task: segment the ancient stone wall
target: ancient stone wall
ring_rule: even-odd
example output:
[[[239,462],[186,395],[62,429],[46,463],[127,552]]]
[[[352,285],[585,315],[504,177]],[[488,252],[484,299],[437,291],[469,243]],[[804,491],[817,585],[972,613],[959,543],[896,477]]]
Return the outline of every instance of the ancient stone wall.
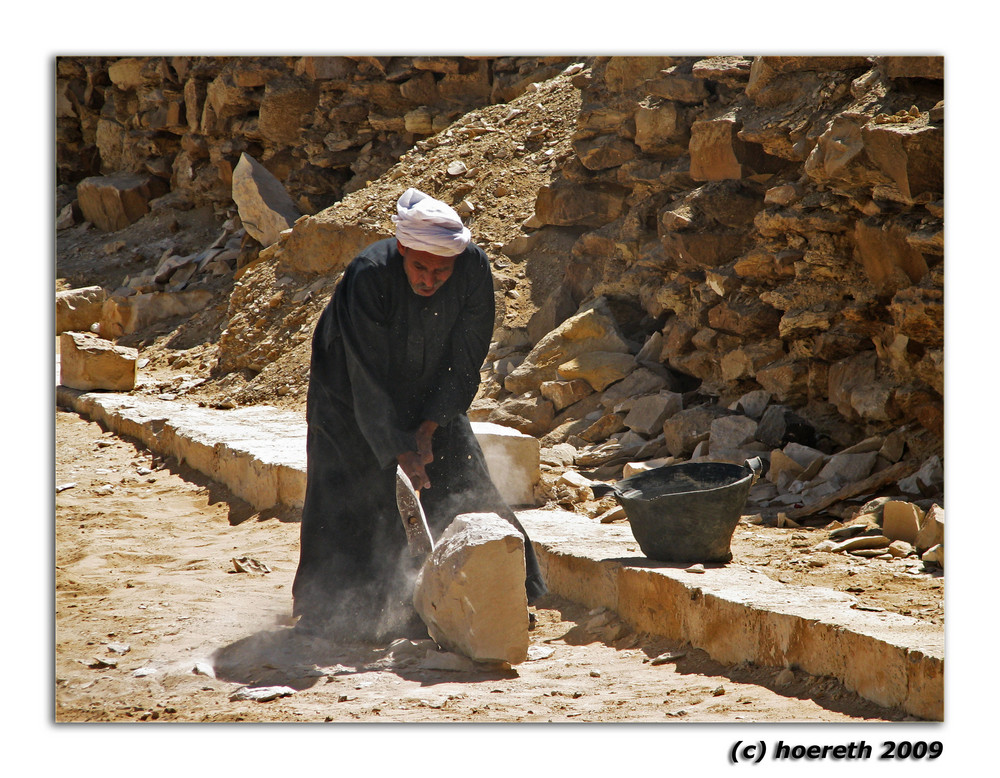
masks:
[[[567,268],[566,285],[577,303],[600,296],[638,301],[655,323],[659,361],[702,382],[702,389],[728,400],[764,388],[774,401],[802,409],[833,435],[842,420],[845,445],[862,429],[909,425],[937,438],[943,430],[943,58],[934,57],[730,57],[601,57],[578,80],[584,96],[572,157],[552,185],[539,193],[534,221],[544,230],[582,228]]]
[[[262,164],[282,182],[302,213],[315,213],[381,175],[416,141],[437,132],[473,107],[510,100],[529,84],[555,75],[572,60],[566,57],[322,57],[308,56],[236,57],[59,57],[56,64],[56,163],[58,183],[75,185],[89,176],[120,174],[143,175],[201,202],[230,203],[233,171],[244,151]]]

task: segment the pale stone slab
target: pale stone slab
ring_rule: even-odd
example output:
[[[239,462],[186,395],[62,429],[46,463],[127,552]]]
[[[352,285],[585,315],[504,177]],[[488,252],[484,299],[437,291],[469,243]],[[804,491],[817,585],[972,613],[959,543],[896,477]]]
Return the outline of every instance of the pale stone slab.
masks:
[[[541,479],[540,464],[540,444],[537,439],[512,428],[489,422],[471,422],[472,429],[483,451],[491,478],[506,502],[514,506],[536,505],[535,488]]]
[[[414,605],[427,627],[429,635],[442,647],[477,661],[520,663],[527,659],[529,622],[525,586],[524,538],[510,523],[493,513],[476,513],[459,515],[444,532],[418,574],[413,599]]]

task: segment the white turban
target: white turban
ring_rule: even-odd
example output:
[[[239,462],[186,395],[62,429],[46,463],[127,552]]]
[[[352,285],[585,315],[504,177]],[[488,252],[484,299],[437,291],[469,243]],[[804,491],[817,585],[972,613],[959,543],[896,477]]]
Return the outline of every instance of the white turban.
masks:
[[[455,256],[463,252],[471,239],[471,233],[463,224],[459,216],[450,206],[414,188],[408,188],[397,201],[397,214],[391,217],[396,226],[396,238],[405,247],[447,257]]]

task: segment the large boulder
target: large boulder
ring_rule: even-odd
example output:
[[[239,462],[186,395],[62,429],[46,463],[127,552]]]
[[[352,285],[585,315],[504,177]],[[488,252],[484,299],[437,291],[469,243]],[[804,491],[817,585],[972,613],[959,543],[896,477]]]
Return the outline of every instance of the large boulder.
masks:
[[[507,521],[492,512],[459,515],[444,532],[418,574],[413,597],[414,606],[426,625],[430,636],[442,647],[477,661],[516,664],[527,660],[529,620],[525,587],[526,574],[523,536]]]
[[[276,243],[281,232],[290,228],[301,215],[295,206],[281,182],[254,158],[244,152],[233,172],[232,195],[244,227],[250,235],[265,248]]]

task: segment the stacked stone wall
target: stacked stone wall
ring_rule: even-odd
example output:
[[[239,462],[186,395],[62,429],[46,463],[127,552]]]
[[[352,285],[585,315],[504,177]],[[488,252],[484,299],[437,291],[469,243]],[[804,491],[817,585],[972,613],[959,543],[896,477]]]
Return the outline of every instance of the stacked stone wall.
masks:
[[[943,138],[944,132],[943,59],[939,57],[693,57],[601,57],[577,79],[584,98],[571,159],[537,200],[535,221],[544,231],[574,226],[584,230],[573,248],[565,279],[577,304],[602,295],[637,302],[655,325],[661,363],[700,381],[703,389],[729,400],[756,389],[769,391],[773,401],[804,409],[836,437],[839,424],[846,444],[864,429],[911,425],[939,438],[943,430]]]

